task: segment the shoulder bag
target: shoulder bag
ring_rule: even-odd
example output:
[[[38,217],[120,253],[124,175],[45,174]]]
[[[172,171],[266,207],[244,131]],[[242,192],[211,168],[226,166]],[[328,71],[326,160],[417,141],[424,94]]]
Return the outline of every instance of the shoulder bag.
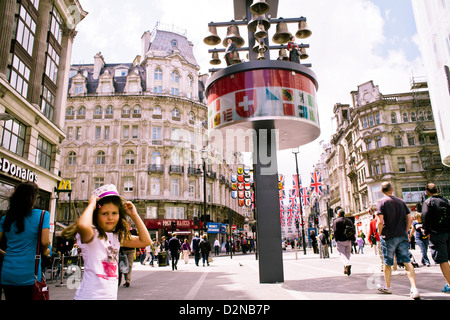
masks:
[[[32,295],[32,300],[49,300],[49,289],[46,283],[45,277],[41,277],[41,281],[37,281],[40,259],[40,253],[41,237],[43,221],[44,215],[46,211],[42,210],[39,226],[38,233],[38,239],[35,260],[35,278]]]

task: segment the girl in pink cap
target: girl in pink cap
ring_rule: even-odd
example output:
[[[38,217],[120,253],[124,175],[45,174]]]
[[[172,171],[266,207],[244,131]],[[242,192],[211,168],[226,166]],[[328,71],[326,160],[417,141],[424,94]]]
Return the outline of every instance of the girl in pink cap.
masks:
[[[123,199],[118,193],[115,185],[105,185],[95,190],[92,195],[86,208],[76,224],[63,231],[63,236],[67,238],[75,236],[84,261],[84,271],[83,278],[74,298],[76,300],[84,300],[117,299],[118,283],[118,255],[120,246],[140,248],[151,244],[151,240],[147,229],[132,203]],[[128,215],[133,220],[138,232],[138,237],[130,234],[127,219]]]

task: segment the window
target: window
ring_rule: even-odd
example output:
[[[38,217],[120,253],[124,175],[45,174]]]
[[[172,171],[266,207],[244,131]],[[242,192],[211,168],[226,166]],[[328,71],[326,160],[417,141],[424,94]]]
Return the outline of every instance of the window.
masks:
[[[172,117],[176,117],[176,118],[180,117],[180,113],[178,107],[177,109],[176,107],[172,109]]]
[[[184,211],[184,207],[166,207],[166,219],[185,219]]]
[[[123,139],[129,139],[129,125],[125,125],[124,127],[123,125]]]
[[[59,55],[53,46],[49,43],[48,45],[48,49],[46,58],[46,62],[45,73],[54,84],[57,84],[57,79],[59,67],[59,61],[60,57]]]
[[[195,116],[193,112],[190,112],[189,115],[189,121],[193,122],[195,120]]]
[[[133,151],[132,150],[128,150],[127,152],[126,150],[125,157],[125,164],[127,165],[131,165],[135,163],[135,155]]]
[[[76,135],[75,140],[81,140],[81,132],[82,128],[81,127],[77,127],[76,130]]]
[[[155,144],[162,144],[162,137],[161,132],[162,128],[160,127],[153,127],[152,130],[152,143]]]
[[[372,139],[368,138],[366,140],[365,138],[366,147],[367,152],[369,150],[371,150],[372,146]]]
[[[96,189],[104,185],[104,178],[102,177],[95,177],[94,180],[94,189]]]
[[[159,152],[156,151],[152,153],[151,162],[152,165],[160,165],[161,163],[161,156]]]
[[[172,87],[171,90],[171,94],[174,95],[179,95],[179,89],[177,88]]]
[[[17,26],[16,39],[28,53],[31,57],[33,53],[34,38],[36,29],[36,23],[32,18],[23,5],[20,5],[18,18],[17,22]]]
[[[402,145],[402,139],[401,135],[394,135],[395,148],[396,147],[401,147]]]
[[[369,126],[373,126],[374,124],[374,120],[373,115],[370,115],[369,118]]]
[[[100,126],[96,126],[95,129],[95,139],[100,139],[101,135],[101,128]]]
[[[131,113],[131,110],[129,106],[124,106],[122,109],[122,117],[129,117]]]
[[[153,110],[153,114],[156,115],[160,115],[162,114],[162,110],[161,107],[157,106],[155,106]]]
[[[189,193],[189,197],[191,198],[195,198],[195,181],[189,181],[188,191]]]
[[[109,139],[110,135],[110,126],[105,126],[104,129],[104,139],[107,140]]]
[[[367,118],[363,118],[362,120],[363,124],[363,128],[367,128],[368,126]]]
[[[76,153],[72,151],[70,152],[69,152],[68,156],[68,160],[67,164],[70,165],[76,165]]]
[[[160,195],[160,178],[151,178],[151,191],[150,189],[151,195],[157,196]]]
[[[381,136],[377,136],[376,138],[375,136],[375,143],[377,148],[383,147],[382,146],[382,141]]]
[[[420,171],[419,158],[416,156],[412,156],[411,159],[412,171]]]
[[[395,112],[391,113],[391,122],[392,124],[396,124],[397,122],[397,116]]]
[[[377,112],[375,115],[375,124],[378,125],[381,123],[380,116],[379,112],[378,114]]]
[[[12,60],[12,64],[10,72],[10,77],[9,82],[14,89],[18,91],[23,97],[27,98],[27,96],[30,74],[30,70],[25,64],[18,56],[14,54]]]
[[[397,160],[398,162],[399,172],[406,172],[406,165],[405,158],[403,157],[398,157]]]
[[[1,129],[1,146],[10,151],[20,156],[24,156],[24,151],[26,132],[26,126],[20,122],[15,119],[5,121]]]
[[[141,114],[141,107],[139,106],[135,106],[133,109],[133,116],[140,116]]]
[[[97,151],[96,158],[96,164],[99,165],[104,165],[106,162],[106,157],[105,152],[101,151],[99,151],[98,153]]]
[[[207,183],[206,188],[207,201],[208,203],[212,202],[212,185],[211,183]]]
[[[146,209],[146,214],[145,219],[157,219],[157,207],[155,206],[147,206]]]
[[[402,116],[403,118],[403,122],[406,123],[409,121],[408,113],[404,112]]]
[[[54,110],[55,102],[55,97],[51,91],[45,86],[43,88],[43,92],[41,100],[41,110],[45,117],[52,121],[53,121]]]
[[[427,113],[427,120],[432,121],[433,121],[433,115],[432,110],[428,110]]]
[[[101,106],[96,106],[94,110],[94,117],[101,118],[102,114],[103,114],[103,110]]]
[[[414,146],[415,144],[415,134],[413,133],[409,133],[407,134],[408,142],[409,146]]]
[[[179,82],[179,75],[178,71],[173,71],[172,74],[172,82],[177,83]]]
[[[113,106],[108,106],[105,111],[105,117],[112,118],[114,110]]]
[[[116,69],[115,72],[115,76],[118,77],[123,76],[127,76],[128,74],[128,70],[126,69]]]
[[[59,13],[56,9],[55,7],[54,7],[51,13],[51,20],[50,31],[51,33],[60,45],[61,45],[62,35],[62,29],[61,27],[62,23],[62,19]]]
[[[416,114],[415,112],[411,112],[411,121],[413,122],[417,121]]]
[[[66,117],[73,117],[75,115],[75,111],[74,107],[68,107],[66,110]]]
[[[48,141],[39,136],[38,138],[36,156],[36,164],[47,170],[50,170],[51,166],[52,146]]]
[[[162,86],[154,86],[154,93],[162,93]]]
[[[162,80],[162,78],[163,74],[162,69],[158,68],[156,70],[155,68],[154,79],[155,80]]]
[[[133,139],[137,139],[138,137],[138,127],[137,125],[133,125],[132,128],[132,137]]]
[[[73,136],[73,127],[69,127],[67,128],[66,139],[68,140],[72,140]]]
[[[124,192],[131,192],[133,191],[134,183],[134,178],[132,177],[124,177]]]
[[[84,119],[86,114],[86,108],[84,106],[80,107],[77,111],[77,119]]]
[[[179,195],[180,179],[172,179],[174,178],[170,179],[170,192],[171,196],[173,196],[178,197]]]

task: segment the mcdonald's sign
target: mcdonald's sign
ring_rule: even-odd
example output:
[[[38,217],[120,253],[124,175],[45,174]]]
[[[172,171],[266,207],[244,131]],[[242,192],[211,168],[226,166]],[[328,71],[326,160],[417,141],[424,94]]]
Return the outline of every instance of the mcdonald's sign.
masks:
[[[60,192],[70,192],[71,190],[71,181],[69,180],[61,180],[58,187],[57,191]]]

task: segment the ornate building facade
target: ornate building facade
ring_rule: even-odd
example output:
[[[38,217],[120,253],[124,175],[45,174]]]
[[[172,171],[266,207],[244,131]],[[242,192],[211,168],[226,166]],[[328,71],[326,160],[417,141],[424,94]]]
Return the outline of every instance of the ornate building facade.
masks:
[[[37,208],[48,210],[51,215],[51,232],[55,231],[53,225],[56,208],[55,190],[60,182],[61,142],[65,139],[64,120],[72,47],[76,32],[75,27],[87,14],[82,8],[78,0],[5,0],[0,2],[0,145],[0,214],[7,209],[10,194],[17,184],[26,181],[35,181],[40,189]]]
[[[100,52],[95,56],[93,64],[72,65],[68,102],[65,117],[65,131],[67,136],[62,145],[62,175],[65,180],[70,180],[72,188],[72,200],[80,214],[86,205],[92,190],[104,184],[115,184],[122,195],[134,203],[153,237],[171,234],[173,222],[178,235],[189,238],[195,230],[205,229],[206,221],[228,223],[229,211],[233,212],[233,224],[243,225],[246,208],[238,207],[236,200],[232,199],[230,177],[240,159],[238,155],[228,155],[218,158],[216,152],[207,148],[205,121],[207,117],[203,88],[206,76],[199,75],[199,67],[193,54],[193,45],[183,34],[164,30],[158,26],[152,32],[146,31],[142,37],[142,52],[130,63],[107,64]],[[60,221],[71,221],[75,219],[67,194],[60,199]],[[204,180],[203,160],[206,167],[206,184]],[[204,207],[204,192],[206,192],[206,211]]]
[[[361,85],[351,93],[353,105],[335,104],[334,109],[337,129],[330,142],[330,146],[324,152],[328,155],[326,162],[329,178],[329,208],[343,207],[349,217],[354,217],[357,229],[367,233],[367,225],[371,218],[378,200],[383,197],[380,186],[382,181],[392,181],[395,195],[404,199],[412,211],[422,201],[426,183],[435,182],[443,194],[448,196],[450,192],[450,173],[441,160],[433,114],[426,82],[413,79],[411,88],[411,92],[386,95],[381,94],[378,87],[371,81]],[[322,209],[322,215],[326,215],[326,210]]]

